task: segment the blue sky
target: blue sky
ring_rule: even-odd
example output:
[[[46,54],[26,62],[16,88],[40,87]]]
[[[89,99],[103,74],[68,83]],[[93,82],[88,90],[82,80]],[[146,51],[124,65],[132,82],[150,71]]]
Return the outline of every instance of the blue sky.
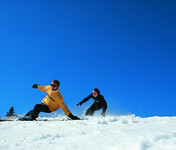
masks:
[[[0,67],[1,71],[0,76],[0,90],[1,95],[0,116],[4,116],[11,106],[14,106],[16,113],[23,114],[34,107],[35,104],[40,103],[45,94],[37,90],[31,88],[33,83],[44,85],[50,84],[53,79],[58,79],[61,83],[60,90],[70,111],[79,116],[94,102],[91,100],[79,107],[75,105],[93,91],[93,88],[98,87],[108,103],[107,114],[126,114],[131,113],[141,117],[156,116],[175,116],[176,112],[175,108],[176,104],[176,14],[176,2],[173,0],[142,0],[144,1],[136,0],[132,1],[128,0],[78,0],[73,1],[69,0],[50,1],[48,0],[24,1],[26,0],[8,1],[0,0]],[[58,113],[63,112],[59,109]]]

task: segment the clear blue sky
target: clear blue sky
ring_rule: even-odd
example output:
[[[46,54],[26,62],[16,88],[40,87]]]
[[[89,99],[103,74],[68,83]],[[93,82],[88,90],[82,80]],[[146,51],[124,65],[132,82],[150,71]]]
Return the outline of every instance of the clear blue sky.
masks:
[[[153,116],[176,116],[176,14],[176,0],[133,0],[62,0],[37,0],[33,1],[19,0],[14,1],[10,0],[0,0],[0,95],[0,117],[4,116],[11,106],[14,106],[16,113],[23,114],[32,109],[35,104],[40,103],[45,94],[31,87],[33,83],[44,85],[50,84],[53,79],[58,79],[61,83],[60,90],[69,109],[75,114],[79,116],[94,102],[91,100],[79,107],[75,105],[93,91],[91,90],[97,86],[108,103],[108,108],[107,113],[112,114],[123,114],[132,113],[138,116],[144,117]],[[58,113],[63,112],[59,109]]]

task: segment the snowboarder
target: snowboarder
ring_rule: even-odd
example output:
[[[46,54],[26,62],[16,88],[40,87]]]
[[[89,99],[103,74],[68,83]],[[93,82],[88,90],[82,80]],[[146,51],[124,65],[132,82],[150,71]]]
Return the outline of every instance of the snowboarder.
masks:
[[[107,103],[103,96],[101,95],[100,94],[100,90],[96,88],[93,90],[93,93],[89,95],[76,105],[79,106],[80,104],[80,106],[91,98],[94,100],[94,103],[86,110],[85,115],[93,116],[94,112],[99,110],[102,109],[102,111],[101,115],[105,117],[105,115],[107,108]]]
[[[47,92],[46,97],[44,97],[41,104],[36,104],[33,110],[29,111],[25,116],[19,119],[20,120],[35,120],[38,116],[40,112],[50,113],[56,111],[61,107],[62,110],[65,114],[67,116],[71,119],[74,120],[79,120],[81,119],[73,115],[69,110],[63,100],[63,98],[59,90],[60,82],[56,80],[53,80],[51,84],[51,85],[44,86],[36,84],[32,84],[34,85],[32,87],[36,89],[36,88],[43,92]]]

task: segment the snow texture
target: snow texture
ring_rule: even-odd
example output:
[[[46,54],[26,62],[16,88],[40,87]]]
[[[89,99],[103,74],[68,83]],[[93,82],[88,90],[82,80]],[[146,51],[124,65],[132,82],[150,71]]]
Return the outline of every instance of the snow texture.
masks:
[[[50,121],[18,121],[0,122],[0,150],[45,150],[43,149],[50,150],[176,150],[176,117],[158,117],[142,118],[132,115],[128,116],[108,116],[104,118],[102,117],[95,117],[85,118],[85,120],[75,121],[60,121],[64,117],[49,118]]]

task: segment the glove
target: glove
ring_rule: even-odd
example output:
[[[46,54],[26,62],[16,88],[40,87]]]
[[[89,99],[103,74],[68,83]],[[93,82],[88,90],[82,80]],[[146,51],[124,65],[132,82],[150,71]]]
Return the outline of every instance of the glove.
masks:
[[[102,112],[101,114],[104,118],[105,116],[105,112]]]
[[[78,103],[77,106],[81,105],[80,106],[83,104],[82,103]]]
[[[73,120],[80,120],[80,118],[76,116],[75,116],[71,113],[67,116]]]
[[[36,88],[35,89],[39,86],[37,84],[33,84],[32,87],[32,88]]]

